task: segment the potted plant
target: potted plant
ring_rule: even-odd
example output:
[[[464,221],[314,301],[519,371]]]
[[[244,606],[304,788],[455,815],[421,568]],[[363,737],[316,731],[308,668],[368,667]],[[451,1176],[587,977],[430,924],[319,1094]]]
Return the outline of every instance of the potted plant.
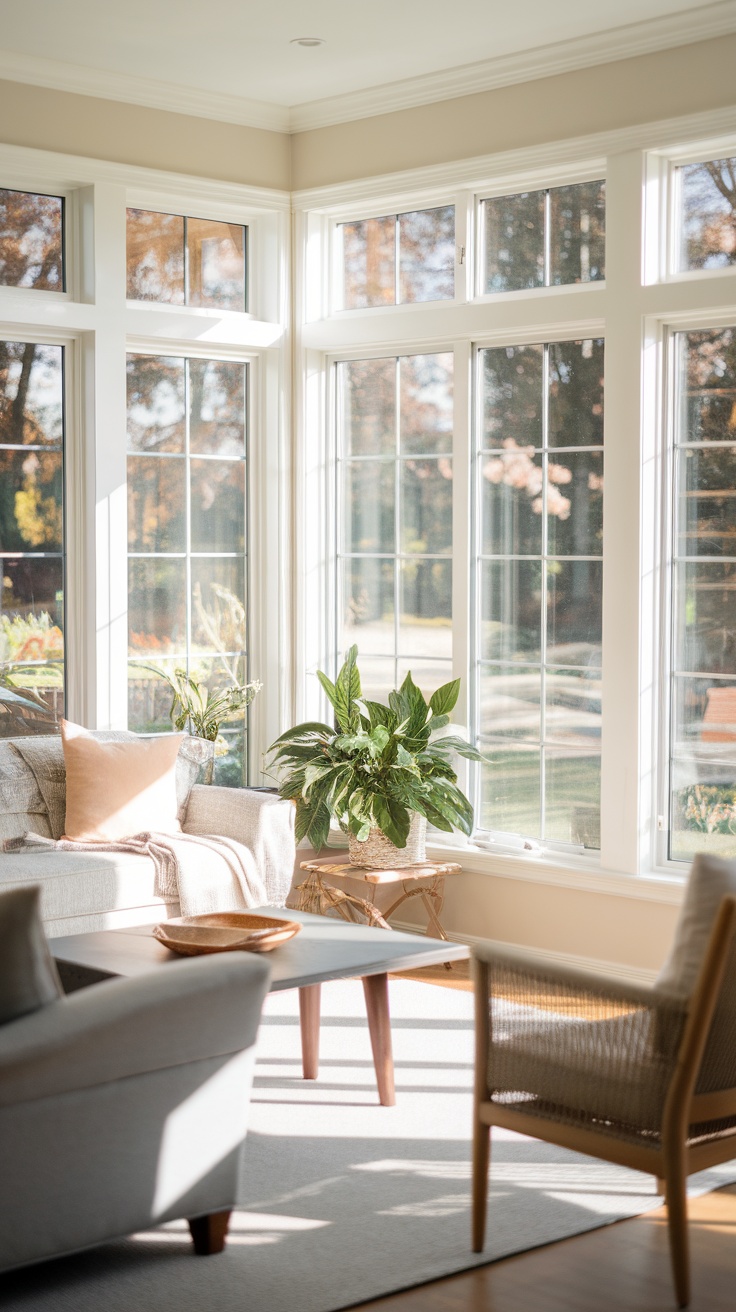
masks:
[[[334,710],[334,727],[318,722],[303,723],[281,735],[268,750],[273,766],[279,770],[279,794],[296,802],[296,840],[306,838],[316,850],[327,840],[332,817],[348,836],[351,863],[386,868],[424,860],[424,845],[427,821],[448,833],[455,827],[470,836],[473,819],[472,806],[457,785],[457,775],[450,762],[453,752],[478,762],[484,758],[460,736],[436,736],[448,723],[459,694],[460,679],[444,684],[426,701],[409,673],[399,689],[389,694],[388,705],[362,698],[357,660],[357,647],[352,646],[334,685],[321,670],[317,676]]]
[[[227,751],[227,744],[220,734],[221,723],[239,718],[261,689],[261,682],[255,681],[242,685],[235,683],[211,692],[184,669],[177,669],[171,674],[152,664],[140,662],[139,667],[152,671],[167,682],[173,694],[169,716],[177,731],[186,730],[197,743],[189,753],[191,758],[204,765],[203,783],[212,784],[215,756]]]

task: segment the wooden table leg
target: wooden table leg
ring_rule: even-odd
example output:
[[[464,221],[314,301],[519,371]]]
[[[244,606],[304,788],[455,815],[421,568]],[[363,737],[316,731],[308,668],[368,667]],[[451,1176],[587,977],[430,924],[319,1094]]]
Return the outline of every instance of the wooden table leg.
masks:
[[[299,987],[299,1002],[303,1075],[304,1079],[314,1079],[318,1078],[319,1058],[320,1007],[321,984]]]
[[[384,973],[363,977],[363,986],[380,1103],[385,1106],[395,1106],[394,1071],[388,999],[388,975]]]

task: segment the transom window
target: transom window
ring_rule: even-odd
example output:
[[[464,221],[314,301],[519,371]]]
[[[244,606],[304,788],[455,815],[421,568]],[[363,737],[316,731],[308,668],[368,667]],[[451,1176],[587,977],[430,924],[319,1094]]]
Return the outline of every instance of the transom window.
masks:
[[[241,311],[246,311],[246,228],[241,225],[137,209],[127,209],[127,295],[128,299]]]
[[[730,157],[686,165],[679,169],[679,207],[678,224],[680,240],[679,265],[680,270],[714,269],[725,268],[736,263],[736,158]]]
[[[56,291],[64,291],[64,202],[62,197],[0,189],[0,285]]]
[[[605,277],[605,181],[595,181],[492,198],[482,201],[485,253],[482,290],[488,293],[598,281]]]
[[[340,266],[342,274],[342,293],[340,303],[344,310],[454,298],[455,228],[455,207],[445,206],[339,224],[337,229],[340,245]]]

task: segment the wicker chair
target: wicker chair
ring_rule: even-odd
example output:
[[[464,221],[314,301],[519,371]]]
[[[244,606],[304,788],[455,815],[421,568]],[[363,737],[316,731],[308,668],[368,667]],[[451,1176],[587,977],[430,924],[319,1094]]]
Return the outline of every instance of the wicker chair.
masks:
[[[736,1156],[736,896],[720,901],[694,987],[686,998],[660,984],[642,988],[611,978],[559,965],[539,964],[530,953],[490,942],[475,949],[476,1027],[476,1071],[473,1166],[473,1250],[480,1253],[484,1247],[491,1125],[496,1125],[655,1175],[666,1199],[672,1268],[679,1306],[687,1306],[690,1296],[686,1187],[687,1175]]]

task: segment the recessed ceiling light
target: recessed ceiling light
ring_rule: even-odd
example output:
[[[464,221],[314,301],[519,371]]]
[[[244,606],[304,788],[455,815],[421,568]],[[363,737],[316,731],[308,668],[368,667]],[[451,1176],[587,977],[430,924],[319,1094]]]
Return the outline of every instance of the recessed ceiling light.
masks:
[[[297,38],[291,39],[290,44],[295,44],[304,47],[316,47],[325,44],[325,40],[322,38],[311,36],[305,36]]]

